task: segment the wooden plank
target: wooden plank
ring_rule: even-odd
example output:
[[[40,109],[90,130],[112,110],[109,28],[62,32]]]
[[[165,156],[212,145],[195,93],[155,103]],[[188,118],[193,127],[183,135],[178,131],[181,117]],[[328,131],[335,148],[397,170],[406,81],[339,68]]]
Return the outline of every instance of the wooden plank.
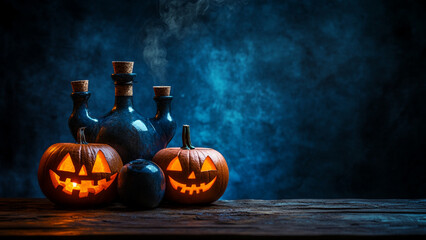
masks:
[[[125,238],[157,237],[174,239],[178,238],[183,239],[203,237],[203,239],[222,238],[241,239],[270,237],[291,238],[316,238],[387,237],[404,239],[426,236],[426,200],[396,200],[326,199],[256,200],[238,200],[218,201],[208,206],[176,206],[168,204],[163,204],[158,208],[151,210],[137,210],[129,209],[118,203],[112,205],[106,208],[81,210],[60,209],[55,206],[45,199],[0,199],[0,237],[18,237],[27,236],[93,238],[94,237]]]

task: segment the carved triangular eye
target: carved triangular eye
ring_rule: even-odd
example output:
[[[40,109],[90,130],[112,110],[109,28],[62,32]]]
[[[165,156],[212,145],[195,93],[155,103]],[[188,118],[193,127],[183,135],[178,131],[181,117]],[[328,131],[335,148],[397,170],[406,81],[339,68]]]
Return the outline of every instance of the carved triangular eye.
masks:
[[[75,168],[69,153],[67,153],[65,157],[63,159],[59,164],[57,170],[61,171],[72,172],[74,173],[75,172]]]
[[[212,160],[209,156],[207,156],[202,166],[201,171],[202,172],[208,171],[212,171],[217,170]]]
[[[98,151],[96,158],[95,163],[93,167],[92,173],[111,173],[111,171],[108,163],[106,160],[104,155],[102,151]]]
[[[182,171],[182,168],[178,157],[175,157],[170,163],[167,168],[168,171]]]

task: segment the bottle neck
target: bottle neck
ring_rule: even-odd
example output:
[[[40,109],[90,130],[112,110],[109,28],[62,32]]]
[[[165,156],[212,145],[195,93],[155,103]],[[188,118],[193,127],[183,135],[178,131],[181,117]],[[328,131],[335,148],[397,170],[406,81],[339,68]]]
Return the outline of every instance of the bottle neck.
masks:
[[[122,85],[120,84],[116,84],[115,87],[115,103],[112,111],[123,110],[131,112],[133,111],[133,88],[132,84],[126,84]]]
[[[87,111],[88,105],[88,100],[90,97],[90,92],[79,92],[75,93],[72,93],[71,96],[73,100],[73,110],[74,112],[81,111]]]
[[[134,73],[122,73],[118,74],[113,74],[111,75],[113,82],[114,80],[115,88],[115,103],[113,108],[112,111],[124,110],[125,111],[132,112],[134,111],[133,106],[133,85],[134,79],[137,75]]]
[[[131,84],[116,84],[115,87],[115,96],[133,96],[133,85]]]
[[[156,100],[157,106],[157,112],[155,117],[156,119],[160,119],[164,117],[168,118],[172,118],[170,117],[171,111],[171,105],[172,97],[170,96],[162,96],[160,97],[154,97],[155,102]]]
[[[112,111],[120,111],[122,110],[132,112],[134,111],[133,106],[133,96],[115,96],[115,102]]]

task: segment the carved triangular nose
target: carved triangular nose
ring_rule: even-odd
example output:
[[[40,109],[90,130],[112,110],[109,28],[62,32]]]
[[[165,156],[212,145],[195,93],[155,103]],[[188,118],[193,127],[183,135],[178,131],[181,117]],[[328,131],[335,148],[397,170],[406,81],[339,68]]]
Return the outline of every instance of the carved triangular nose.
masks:
[[[189,174],[188,179],[196,179],[194,171],[192,171],[190,175]]]
[[[81,169],[82,170],[80,170],[78,175],[81,176],[87,176],[87,171],[84,165],[83,165]]]

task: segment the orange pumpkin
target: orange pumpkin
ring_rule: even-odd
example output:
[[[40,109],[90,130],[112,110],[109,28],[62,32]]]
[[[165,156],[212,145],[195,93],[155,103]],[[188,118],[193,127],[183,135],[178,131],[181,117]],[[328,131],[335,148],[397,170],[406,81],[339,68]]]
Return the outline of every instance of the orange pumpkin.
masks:
[[[84,128],[80,128],[77,135],[80,140],[77,144],[71,143],[57,143],[51,146],[46,150],[41,159],[38,172],[38,179],[40,187],[42,191],[48,199],[57,204],[68,206],[80,206],[78,207],[103,205],[112,201],[117,197],[117,176],[123,165],[119,155],[111,146],[104,144],[87,144],[84,135]]]
[[[183,147],[179,148],[168,148],[160,150],[153,158],[153,161],[159,165],[165,174],[166,180],[166,186],[165,199],[174,202],[188,204],[204,204],[213,202],[220,198],[223,194],[227,186],[229,175],[227,163],[222,155],[214,149],[206,148],[196,148],[191,145],[189,125],[184,125],[182,135]]]

